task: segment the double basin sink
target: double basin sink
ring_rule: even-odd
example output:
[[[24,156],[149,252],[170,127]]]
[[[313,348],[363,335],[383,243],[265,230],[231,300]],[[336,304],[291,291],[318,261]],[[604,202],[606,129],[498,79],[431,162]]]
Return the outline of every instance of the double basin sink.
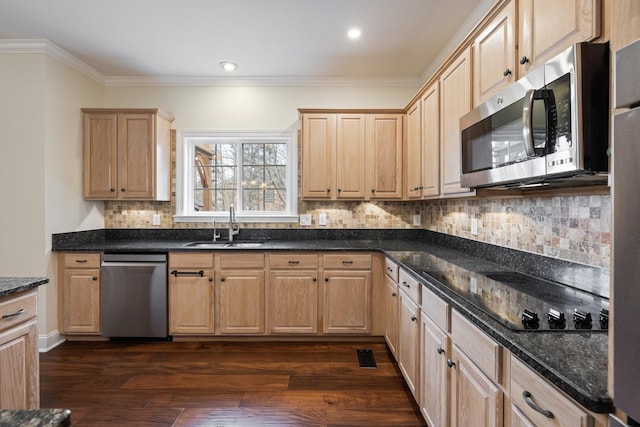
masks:
[[[185,244],[184,247],[204,249],[210,249],[233,248],[242,248],[246,249],[251,248],[258,248],[264,245],[264,242],[247,242],[239,241],[235,242],[213,241],[197,241]]]

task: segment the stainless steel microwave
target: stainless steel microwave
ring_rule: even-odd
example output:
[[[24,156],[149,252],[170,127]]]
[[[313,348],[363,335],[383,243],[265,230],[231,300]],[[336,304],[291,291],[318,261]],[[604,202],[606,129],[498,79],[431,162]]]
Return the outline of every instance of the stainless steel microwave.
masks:
[[[606,181],[608,169],[609,101],[609,44],[581,43],[570,47],[461,118],[461,186],[475,188],[497,186],[537,186],[558,184],[569,185]]]

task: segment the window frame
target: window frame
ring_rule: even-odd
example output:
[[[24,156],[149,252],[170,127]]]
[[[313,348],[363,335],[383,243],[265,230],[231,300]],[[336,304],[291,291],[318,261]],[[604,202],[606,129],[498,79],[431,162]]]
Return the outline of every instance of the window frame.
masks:
[[[263,143],[287,143],[286,188],[286,201],[287,209],[283,212],[249,211],[237,211],[236,215],[238,222],[253,223],[293,223],[298,221],[297,209],[298,189],[297,180],[298,176],[297,137],[297,131],[283,131],[177,131],[176,146],[176,212],[173,218],[175,222],[207,222],[214,219],[224,222],[229,220],[229,213],[225,211],[194,211],[195,182],[193,171],[195,160],[195,145],[204,141],[231,143],[239,144],[256,142]],[[237,189],[237,196],[242,198],[242,187]],[[241,166],[240,158],[236,165]],[[239,156],[243,150],[238,150]]]

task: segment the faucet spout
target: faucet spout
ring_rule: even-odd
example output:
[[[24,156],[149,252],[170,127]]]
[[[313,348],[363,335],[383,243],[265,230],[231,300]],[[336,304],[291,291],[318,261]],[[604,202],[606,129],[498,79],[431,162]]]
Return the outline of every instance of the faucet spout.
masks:
[[[216,220],[214,219],[212,220],[213,226],[213,232],[212,241],[215,242],[221,237],[221,235],[216,229]]]
[[[233,236],[238,234],[240,229],[236,219],[235,208],[233,204],[230,205],[229,218],[229,242],[233,241]]]

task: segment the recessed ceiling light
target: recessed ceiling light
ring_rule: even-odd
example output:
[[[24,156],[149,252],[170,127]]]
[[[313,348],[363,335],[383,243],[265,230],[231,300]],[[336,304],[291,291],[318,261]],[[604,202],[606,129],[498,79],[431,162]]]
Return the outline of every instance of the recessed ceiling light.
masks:
[[[219,63],[220,67],[226,71],[230,71],[228,72],[234,71],[238,69],[238,65],[232,62],[227,61],[223,61]]]
[[[347,34],[350,39],[355,40],[360,38],[361,36],[361,30],[358,28],[353,28],[349,30]]]

